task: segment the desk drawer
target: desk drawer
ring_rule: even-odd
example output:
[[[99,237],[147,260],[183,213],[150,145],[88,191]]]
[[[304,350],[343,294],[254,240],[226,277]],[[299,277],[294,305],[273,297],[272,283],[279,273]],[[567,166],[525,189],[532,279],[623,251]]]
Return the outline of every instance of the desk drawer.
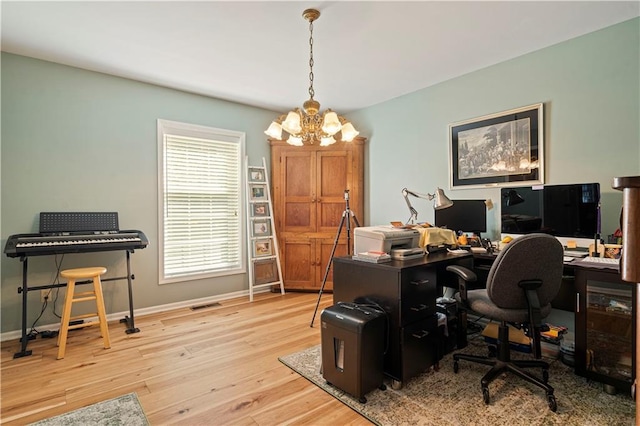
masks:
[[[402,278],[400,299],[401,309],[401,321],[402,325],[406,325],[433,315],[436,313],[437,284],[435,272],[421,270],[423,271],[415,271],[408,276]]]
[[[402,354],[402,380],[403,382],[410,378],[420,374],[436,364],[439,360],[443,351],[442,344],[437,325],[437,316],[433,315],[423,320],[402,328],[401,348]]]

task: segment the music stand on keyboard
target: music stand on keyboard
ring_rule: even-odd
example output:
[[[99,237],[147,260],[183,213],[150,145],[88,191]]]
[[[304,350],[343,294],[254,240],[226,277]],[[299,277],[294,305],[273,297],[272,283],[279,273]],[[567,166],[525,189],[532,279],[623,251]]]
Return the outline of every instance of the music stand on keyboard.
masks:
[[[115,232],[119,231],[118,216],[118,212],[41,212],[40,216],[39,233],[47,235],[61,235],[65,233],[82,232]]]

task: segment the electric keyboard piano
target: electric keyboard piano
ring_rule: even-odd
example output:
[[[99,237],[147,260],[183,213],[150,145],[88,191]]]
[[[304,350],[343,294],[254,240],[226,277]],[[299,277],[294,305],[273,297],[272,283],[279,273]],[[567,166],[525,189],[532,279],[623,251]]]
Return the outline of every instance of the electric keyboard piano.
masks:
[[[149,243],[144,233],[138,230],[129,230],[119,231],[118,226],[118,216],[117,212],[98,213],[82,212],[78,213],[60,212],[42,212],[40,216],[40,232],[32,234],[18,234],[10,236],[5,246],[4,253],[10,258],[20,258],[23,264],[22,273],[22,286],[18,288],[18,293],[22,293],[22,324],[21,351],[14,354],[14,358],[32,355],[32,350],[26,350],[28,340],[27,331],[27,295],[29,291],[42,290],[66,286],[67,283],[27,286],[28,257],[64,254],[73,254],[108,251],[126,251],[126,260],[127,276],[107,278],[103,278],[102,282],[126,279],[128,284],[129,314],[119,321],[127,324],[126,334],[139,332],[134,323],[132,280],[136,277],[131,273],[130,256],[136,249],[146,248]]]
[[[5,254],[10,257],[50,255],[70,253],[83,253],[103,251],[132,250],[145,248],[148,244],[148,240],[143,232],[135,230],[126,231],[86,233],[58,235],[26,234],[18,234],[10,236],[5,246]]]

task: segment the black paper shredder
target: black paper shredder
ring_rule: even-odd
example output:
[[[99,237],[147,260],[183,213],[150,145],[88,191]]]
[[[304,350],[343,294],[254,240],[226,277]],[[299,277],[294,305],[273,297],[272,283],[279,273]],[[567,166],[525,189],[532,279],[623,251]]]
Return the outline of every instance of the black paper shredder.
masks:
[[[330,384],[346,392],[359,399],[362,403],[366,402],[365,394],[376,388],[385,389],[383,384],[385,340],[386,336],[386,313],[376,308],[350,303],[341,302],[323,310],[321,320],[322,372],[324,379]]]

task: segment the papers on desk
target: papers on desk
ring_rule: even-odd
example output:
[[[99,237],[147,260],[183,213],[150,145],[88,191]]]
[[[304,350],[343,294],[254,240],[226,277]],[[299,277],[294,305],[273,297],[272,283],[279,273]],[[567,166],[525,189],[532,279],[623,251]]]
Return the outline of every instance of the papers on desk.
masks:
[[[454,254],[465,254],[470,253],[466,250],[462,249],[447,249],[448,252]]]
[[[372,263],[380,263],[387,262],[391,261],[391,257],[388,253],[384,252],[376,251],[369,251],[365,252],[358,253],[352,256],[352,259],[355,260],[367,262]]]
[[[483,247],[471,247],[470,249],[472,253],[487,253],[487,249]]]

